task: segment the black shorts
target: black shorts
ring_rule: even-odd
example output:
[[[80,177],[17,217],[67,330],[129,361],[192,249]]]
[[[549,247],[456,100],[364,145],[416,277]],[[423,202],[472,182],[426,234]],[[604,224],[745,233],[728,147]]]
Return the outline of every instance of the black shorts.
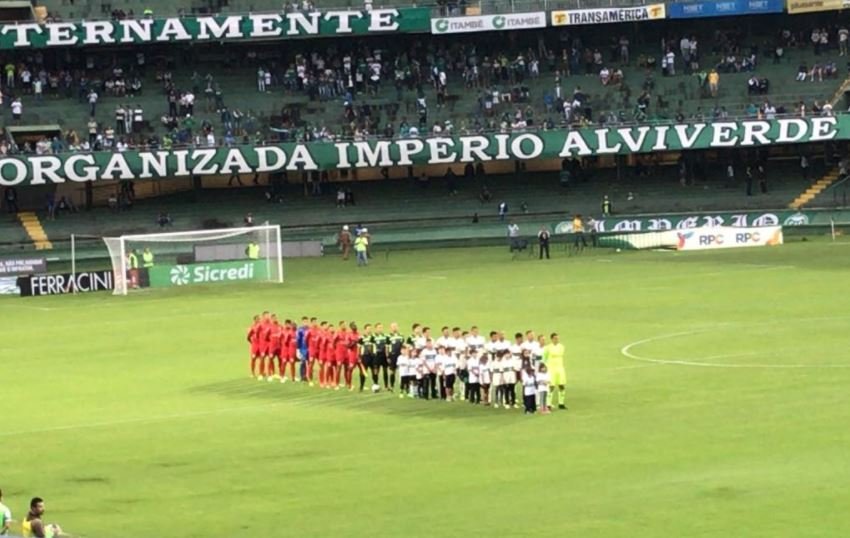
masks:
[[[391,354],[387,357],[388,361],[388,367],[392,369],[396,369],[397,367],[398,355],[395,355]]]
[[[365,367],[371,367],[374,365],[375,361],[375,357],[373,354],[369,353],[370,354],[365,354],[361,355],[361,361]]]
[[[378,367],[386,367],[388,363],[388,359],[386,355],[387,354],[382,354],[380,353],[375,355],[374,360],[373,366]]]
[[[467,369],[462,369],[458,370],[458,375],[459,379],[465,383],[466,383],[469,377],[468,373],[469,373]]]
[[[455,384],[456,376],[455,374],[449,374],[444,376],[444,386],[447,388],[453,388],[454,384]]]

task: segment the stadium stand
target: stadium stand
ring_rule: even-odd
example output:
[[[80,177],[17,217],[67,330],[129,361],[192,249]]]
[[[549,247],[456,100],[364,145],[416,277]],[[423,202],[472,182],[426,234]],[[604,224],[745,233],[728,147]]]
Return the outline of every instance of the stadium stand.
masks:
[[[485,34],[461,45],[447,37],[434,37],[426,42],[416,35],[354,40],[293,40],[286,45],[237,43],[188,47],[147,46],[125,55],[122,48],[16,52],[5,55],[4,80],[11,70],[15,86],[3,88],[10,100],[20,99],[24,112],[9,130],[0,153],[28,152],[55,153],[60,151],[132,147],[216,146],[264,141],[384,137],[431,133],[506,132],[594,123],[625,123],[831,113],[843,80],[837,48],[821,52],[805,45],[805,29],[788,30],[787,36],[751,35],[696,28],[701,55],[698,64],[685,66],[679,50],[681,34],[662,22],[650,35],[628,37],[615,31],[603,37],[592,31],[521,33],[508,42]],[[662,38],[676,57],[676,71],[667,76],[663,69]],[[719,76],[718,90],[712,96],[709,79],[714,68]],[[41,96],[22,78],[42,80]],[[621,62],[620,41],[628,41],[628,62]],[[805,81],[796,81],[800,68],[806,71]]]
[[[267,201],[265,187],[193,190],[161,197],[137,200],[130,209],[98,208],[91,211],[59,212],[54,220],[42,219],[44,229],[58,251],[66,250],[70,234],[95,236],[240,226],[246,214],[252,213],[255,222],[271,221],[282,225],[286,239],[319,239],[332,248],[334,233],[344,224],[362,224],[369,226],[378,244],[459,239],[504,239],[507,219],[516,220],[525,232],[534,235],[541,225],[549,227],[573,214],[599,216],[602,196],[609,195],[617,214],[657,214],[674,212],[764,209],[784,208],[809,184],[798,175],[792,162],[779,162],[770,169],[769,193],[747,197],[740,184],[729,185],[719,169],[691,185],[681,185],[673,167],[662,167],[650,174],[638,176],[630,172],[619,177],[612,169],[589,172],[580,180],[567,187],[561,185],[557,174],[496,176],[456,183],[456,194],[451,194],[445,179],[432,178],[426,187],[416,182],[396,181],[370,181],[353,184],[326,185],[322,196],[305,196],[301,185],[291,184],[283,186],[278,193],[280,197]],[[12,252],[31,242],[19,226],[0,226],[0,252]],[[355,204],[340,208],[335,204],[336,187],[352,189]],[[499,221],[496,208],[502,200],[508,203],[509,213],[506,221]],[[172,220],[166,227],[157,222],[160,214],[167,214]],[[484,185],[491,196],[484,202],[481,195]],[[472,223],[475,213],[479,218],[479,223]],[[102,249],[95,243],[95,254]],[[55,252],[60,257],[68,252]]]

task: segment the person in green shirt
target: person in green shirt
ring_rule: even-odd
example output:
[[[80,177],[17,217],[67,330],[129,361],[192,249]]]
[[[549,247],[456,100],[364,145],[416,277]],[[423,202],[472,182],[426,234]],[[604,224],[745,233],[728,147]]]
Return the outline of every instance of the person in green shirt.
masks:
[[[367,253],[368,245],[368,241],[366,237],[361,235],[355,239],[354,244],[354,249],[356,256],[357,262],[357,266],[364,266],[368,265]]]
[[[552,333],[550,337],[551,342],[544,347],[542,360],[545,363],[550,375],[550,388],[548,396],[548,407],[551,407],[554,400],[555,386],[558,390],[559,409],[565,410],[565,390],[566,378],[564,362],[565,354],[565,346],[559,342],[559,337],[557,333]]]
[[[11,524],[12,518],[11,510],[2,502],[3,498],[2,494],[2,490],[0,490],[0,535],[5,535],[9,533]]]
[[[131,250],[127,257],[127,266],[129,277],[130,285],[133,289],[138,288],[139,284],[139,262],[137,252],[136,250]]]
[[[154,255],[151,251],[149,247],[146,247],[142,254],[143,268],[148,269],[154,267]]]

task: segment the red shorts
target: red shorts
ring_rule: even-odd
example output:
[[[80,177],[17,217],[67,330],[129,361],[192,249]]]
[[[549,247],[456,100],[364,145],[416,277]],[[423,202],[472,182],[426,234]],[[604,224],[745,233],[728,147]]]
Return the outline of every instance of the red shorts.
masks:
[[[270,351],[270,355],[273,357],[277,358],[281,358],[281,349],[279,348],[272,348]]]
[[[349,351],[347,354],[346,361],[348,365],[356,365],[359,360],[359,355],[357,351]]]
[[[334,358],[334,362],[338,363],[342,363],[346,362],[347,357],[348,353],[348,348],[338,348],[335,353]]]
[[[311,359],[316,359],[317,357],[317,352],[315,348],[308,348],[308,358]]]
[[[286,356],[287,360],[293,361],[297,359],[296,345],[291,345],[287,347],[286,352]]]
[[[252,356],[259,356],[260,354],[260,348],[258,344],[251,344],[250,348],[250,352]]]
[[[268,344],[260,344],[258,347],[258,352],[259,356],[265,356],[269,354],[269,348]]]

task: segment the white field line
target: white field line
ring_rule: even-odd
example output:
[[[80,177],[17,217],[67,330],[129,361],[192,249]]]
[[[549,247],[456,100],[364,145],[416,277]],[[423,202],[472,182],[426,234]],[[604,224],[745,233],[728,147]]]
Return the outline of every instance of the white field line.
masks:
[[[726,326],[751,326],[770,325],[789,322],[789,320],[775,320],[766,322],[742,323],[731,322],[692,330],[661,334],[629,343],[622,347],[620,351],[622,355],[632,360],[661,365],[674,365],[717,368],[782,369],[839,369],[850,368],[850,363],[844,364],[740,364],[708,362],[709,361],[736,357],[762,355],[760,352],[740,353],[717,355],[699,358],[661,359],[639,355],[633,351],[633,348],[649,343],[663,340],[700,334]],[[832,316],[826,317],[799,318],[794,322],[810,322],[846,319],[850,316]]]

